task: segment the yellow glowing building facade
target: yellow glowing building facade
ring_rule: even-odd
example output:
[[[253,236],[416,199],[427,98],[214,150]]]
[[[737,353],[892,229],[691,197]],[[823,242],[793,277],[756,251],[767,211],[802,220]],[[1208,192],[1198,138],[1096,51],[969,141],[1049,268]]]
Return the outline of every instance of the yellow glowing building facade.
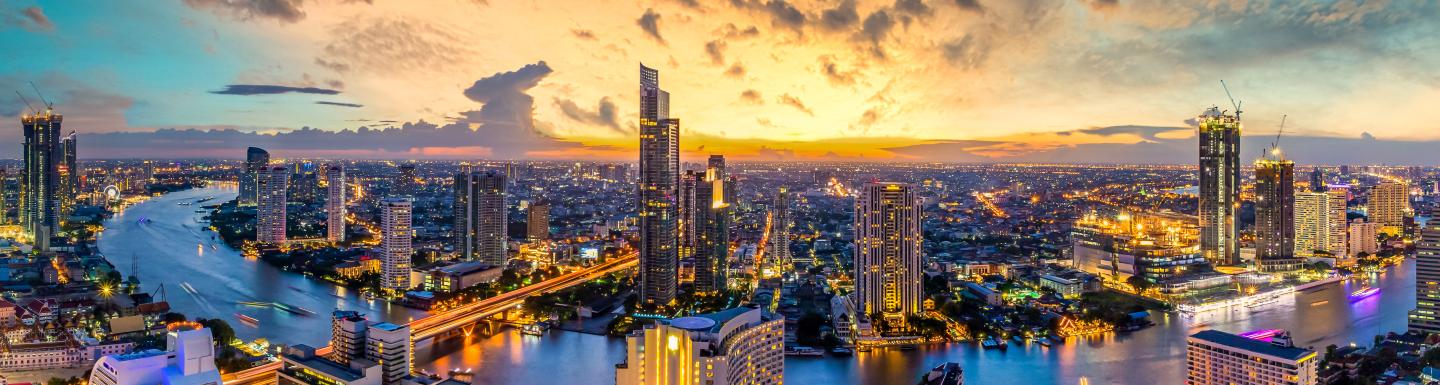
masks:
[[[1207,263],[1202,254],[1199,241],[1200,231],[1193,218],[1173,214],[1167,215],[1122,212],[1111,215],[1092,212],[1081,217],[1072,228],[1072,254],[1077,268],[1115,282],[1125,282],[1132,276],[1139,276],[1153,283],[1160,283],[1186,274]]]
[[[1407,192],[1409,187],[1404,183],[1393,181],[1386,181],[1377,185],[1371,190],[1367,210],[1369,221],[1380,224],[1382,232],[1392,235],[1398,235],[1403,229],[1406,212],[1410,210]]]
[[[615,383],[619,385],[776,385],[783,384],[784,358],[784,318],[765,314],[759,307],[738,307],[714,313],[660,321],[626,337],[627,353],[625,362],[616,366]]]

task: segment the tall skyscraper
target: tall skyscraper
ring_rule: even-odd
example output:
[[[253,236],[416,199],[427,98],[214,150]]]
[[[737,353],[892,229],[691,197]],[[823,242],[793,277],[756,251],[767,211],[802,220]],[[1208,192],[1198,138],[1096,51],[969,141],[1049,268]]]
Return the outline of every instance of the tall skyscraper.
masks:
[[[527,237],[533,240],[545,240],[549,239],[550,225],[550,207],[549,203],[542,201],[537,201],[531,203],[527,209]]]
[[[1416,248],[1416,265],[1415,269],[1416,291],[1416,307],[1409,315],[1409,330],[1431,333],[1440,333],[1440,219],[1432,219],[1427,221],[1421,232],[1421,236]],[[1434,208],[1431,213],[1431,218],[1440,218],[1440,208]]]
[[[892,328],[906,329],[906,317],[920,312],[922,299],[921,272],[922,235],[920,225],[922,213],[919,200],[910,184],[886,182],[868,183],[856,198],[855,213],[855,302],[863,317],[880,317],[871,322],[883,320]]]
[[[1408,200],[1408,187],[1405,183],[1394,181],[1384,181],[1372,188],[1367,206],[1367,213],[1370,222],[1378,223],[1381,227],[1381,231],[1393,235],[1397,235],[1403,230],[1406,213],[1410,208]]]
[[[678,221],[679,143],[679,120],[668,117],[669,95],[659,87],[659,72],[642,64],[640,68],[640,139],[638,215],[640,223],[639,266],[641,304],[647,305],[663,305],[671,303],[676,296],[678,276]]]
[[[711,165],[707,170],[704,179],[695,186],[695,207],[694,211],[696,235],[694,290],[696,294],[713,295],[726,291],[729,249],[730,205],[725,199],[725,180],[721,178],[724,159],[718,169],[715,165],[713,155]]]
[[[698,237],[697,233],[696,216],[697,209],[703,200],[697,198],[696,187],[705,180],[704,173],[691,170],[685,170],[680,179],[678,202],[678,224],[679,228],[678,251],[678,257],[682,265],[693,268],[695,251]]]
[[[771,265],[776,267],[777,272],[789,267],[791,263],[790,238],[791,234],[790,229],[791,224],[790,211],[790,194],[786,187],[780,187],[776,195],[771,210],[771,232],[768,239],[769,243],[766,248],[766,252]]]
[[[1379,252],[1378,238],[1379,230],[1379,223],[1367,222],[1363,219],[1357,218],[1348,227],[1346,254],[1347,257],[1358,257],[1359,253],[1364,253],[1368,255],[1373,255]]]
[[[1188,339],[1186,355],[1186,385],[1282,384],[1303,385],[1314,385],[1319,383],[1317,353],[1312,350],[1295,347],[1285,331],[1269,342],[1244,337],[1214,330],[1206,330],[1191,335]]]
[[[74,131],[60,140],[61,161],[58,171],[59,177],[59,188],[58,192],[59,206],[59,222],[64,223],[72,212],[78,196],[80,192],[81,170],[78,165],[77,142],[77,135]]]
[[[1327,184],[1325,180],[1323,169],[1321,167],[1315,166],[1310,175],[1310,191],[1315,192],[1322,192],[1327,191]]]
[[[246,159],[239,183],[239,194],[238,199],[240,205],[252,205],[257,204],[258,192],[257,194],[258,172],[269,164],[270,158],[269,153],[261,148],[253,147],[248,147],[246,153]]]
[[[619,385],[662,385],[677,384],[748,385],[778,385],[784,382],[784,350],[777,347],[784,343],[784,318],[767,314],[756,306],[733,308],[713,313],[660,321],[636,331],[626,337],[626,361],[615,366],[615,383]]]
[[[1345,257],[1346,219],[1346,201],[1342,190],[1316,192],[1297,192],[1295,198],[1295,255],[1303,257],[1315,256],[1320,251],[1335,257]]]
[[[1212,107],[1199,116],[1199,220],[1201,228],[1201,251],[1207,260],[1216,265],[1235,265],[1239,263],[1238,222],[1237,215],[1240,204],[1240,171],[1239,150],[1241,130],[1241,123],[1237,115],[1227,114],[1216,107]]]
[[[736,185],[734,177],[728,170],[725,159],[723,155],[710,155],[707,161],[707,170],[712,168],[717,170],[717,179],[724,181],[726,185],[724,196],[725,202],[733,205],[737,203],[735,195],[735,189]]]
[[[257,243],[283,244],[286,240],[287,197],[289,170],[283,166],[268,166],[257,169],[256,192],[257,215],[256,229]]]
[[[468,171],[458,174],[454,179],[455,193],[454,199],[456,244],[455,249],[463,259],[481,261],[493,266],[504,266],[508,261],[507,247],[506,243],[507,237],[506,175],[496,170]]]
[[[21,188],[20,221],[26,234],[31,238],[35,248],[42,251],[49,249],[51,237],[57,235],[60,229],[60,209],[59,196],[61,184],[60,170],[63,163],[63,156],[60,135],[63,116],[48,108],[42,113],[26,114],[21,117],[24,138],[23,151],[24,174],[21,180]]]
[[[398,166],[399,175],[395,181],[392,195],[405,195],[414,196],[418,194],[419,186],[419,180],[416,171],[416,165],[412,163],[408,163]]]
[[[327,184],[326,209],[327,219],[327,240],[331,242],[343,242],[345,238],[346,196],[346,181],[344,168],[340,166],[328,166],[325,176]]]
[[[382,288],[392,291],[392,294],[401,294],[412,287],[410,280],[411,271],[412,243],[413,232],[412,227],[412,205],[409,197],[389,197],[382,200],[382,211],[381,244],[383,256],[382,261]]]
[[[1293,162],[1282,159],[1258,159],[1255,164],[1255,199],[1256,221],[1255,227],[1256,241],[1256,257],[1262,271],[1286,271],[1298,269],[1304,260],[1295,258],[1295,200]]]

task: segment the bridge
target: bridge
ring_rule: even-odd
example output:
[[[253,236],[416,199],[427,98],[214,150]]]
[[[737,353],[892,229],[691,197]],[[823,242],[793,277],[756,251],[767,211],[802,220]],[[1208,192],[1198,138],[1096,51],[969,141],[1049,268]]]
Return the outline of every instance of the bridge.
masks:
[[[498,295],[409,322],[412,334],[411,343],[428,339],[475,323],[492,316],[519,306],[527,297],[554,292],[575,286],[615,272],[634,267],[639,263],[636,253],[632,252],[590,267],[564,274],[544,281],[529,285]],[[281,363],[278,361],[222,376],[222,383],[229,385],[250,385],[273,384],[277,381],[275,372],[281,368]],[[317,354],[328,354],[331,349],[327,346],[317,349]]]

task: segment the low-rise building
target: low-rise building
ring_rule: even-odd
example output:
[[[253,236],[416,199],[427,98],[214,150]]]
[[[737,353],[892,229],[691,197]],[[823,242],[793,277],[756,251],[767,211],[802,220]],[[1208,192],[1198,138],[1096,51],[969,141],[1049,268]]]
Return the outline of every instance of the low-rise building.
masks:
[[[1213,330],[1205,330],[1189,336],[1186,355],[1187,369],[1186,385],[1276,384],[1311,385],[1317,384],[1318,357],[1315,351],[1293,346],[1287,333],[1282,331],[1269,342]]]
[[[1072,251],[1075,268],[1115,282],[1125,282],[1132,276],[1139,276],[1153,283],[1159,283],[1198,271],[1207,264],[1200,250],[1198,231],[1192,220],[1174,214],[1135,214],[1122,212],[1113,216],[1102,215],[1092,211],[1077,221],[1072,229]]]
[[[278,385],[304,385],[315,384],[338,385],[381,385],[382,370],[379,364],[363,358],[355,358],[348,360],[348,365],[317,355],[314,348],[303,344],[299,344],[287,348],[281,358],[283,366],[276,372]]]
[[[503,272],[503,267],[489,265],[479,261],[467,261],[434,268],[425,272],[424,281],[425,290],[438,293],[449,293],[465,289],[479,284],[498,280]]]
[[[201,328],[196,324],[172,325],[167,334],[167,351],[151,350],[124,354],[104,356],[96,362],[91,372],[89,383],[100,385],[153,385],[157,384],[216,385],[221,384],[220,373],[214,362],[214,341],[209,329]]]

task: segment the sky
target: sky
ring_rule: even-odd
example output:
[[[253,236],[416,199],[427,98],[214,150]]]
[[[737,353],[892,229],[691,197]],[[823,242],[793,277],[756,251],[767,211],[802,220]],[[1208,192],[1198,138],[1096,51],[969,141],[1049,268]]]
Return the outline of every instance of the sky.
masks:
[[[162,0],[133,2],[0,0],[0,122],[0,157],[17,157],[21,142],[18,116],[30,110],[12,88],[42,110],[41,94],[65,117],[65,128],[80,133],[81,158],[239,158],[247,145],[263,147],[282,157],[409,159],[637,159],[638,65],[656,67],[671,98],[671,115],[681,120],[683,157],[696,159],[715,152],[738,160],[793,160],[1108,163],[1193,163],[1196,152],[1193,118],[1212,105],[1234,110],[1221,79],[1244,111],[1244,154],[1253,159],[1274,139],[1284,116],[1282,147],[1298,163],[1440,164],[1440,32],[1437,1],[1093,0],[661,0],[637,1],[597,0]]]

